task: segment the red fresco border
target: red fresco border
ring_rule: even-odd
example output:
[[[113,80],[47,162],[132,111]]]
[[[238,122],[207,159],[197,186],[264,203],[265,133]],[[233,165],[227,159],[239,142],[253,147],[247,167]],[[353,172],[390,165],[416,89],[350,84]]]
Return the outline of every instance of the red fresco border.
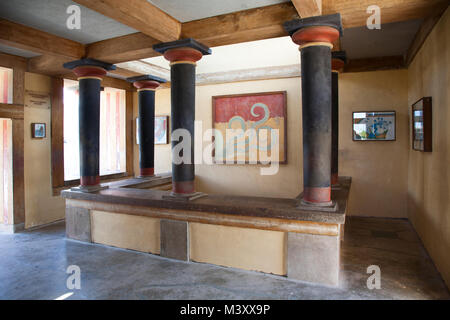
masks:
[[[255,94],[251,94],[243,96],[225,97],[215,97],[215,108],[214,112],[215,118],[213,119],[215,123],[227,123],[233,116],[240,116],[246,121],[260,121],[263,117],[263,113],[261,108],[255,108],[254,113],[258,115],[256,117],[251,114],[251,107],[257,103],[263,103],[269,108],[270,114],[270,118],[278,117],[282,118],[286,118],[285,109],[285,99],[284,95],[281,91],[280,93],[274,93],[269,95]]]

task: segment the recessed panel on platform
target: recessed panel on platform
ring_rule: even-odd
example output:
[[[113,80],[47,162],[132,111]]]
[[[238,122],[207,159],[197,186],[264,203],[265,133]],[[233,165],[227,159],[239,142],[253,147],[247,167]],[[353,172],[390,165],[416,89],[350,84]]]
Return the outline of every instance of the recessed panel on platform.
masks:
[[[139,216],[91,210],[92,239],[93,242],[117,247],[156,254],[160,253],[160,219]]]
[[[202,262],[225,266],[281,275],[286,275],[287,271],[286,262],[287,240],[286,233],[282,232],[233,227],[214,225],[195,223],[190,223],[190,261]]]

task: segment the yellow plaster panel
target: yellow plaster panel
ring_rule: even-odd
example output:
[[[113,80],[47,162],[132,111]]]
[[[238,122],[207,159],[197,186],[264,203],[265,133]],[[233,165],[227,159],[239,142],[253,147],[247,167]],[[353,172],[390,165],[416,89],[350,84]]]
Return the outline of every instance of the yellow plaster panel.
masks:
[[[52,190],[51,167],[51,109],[47,109],[28,107],[24,107],[24,175],[25,197],[25,228],[29,228],[63,219],[65,216],[65,201],[59,196],[54,196]],[[25,75],[25,90],[37,92],[41,92],[45,94],[51,94],[51,78],[47,76],[27,72]],[[43,139],[33,139],[31,133],[31,123],[46,123],[46,137]]]
[[[137,216],[99,211],[93,211],[91,213],[91,233],[93,242],[133,250],[158,254],[160,253],[160,219]]]
[[[231,267],[265,272],[280,275],[286,275],[286,256],[287,240],[286,233],[281,232],[242,228],[194,223],[190,223],[190,257],[192,261],[202,262]]]
[[[409,88],[408,107],[411,111],[411,105],[423,97],[432,96],[432,127],[433,151],[428,153],[415,151],[409,148],[408,186],[407,190],[408,216],[441,275],[450,289],[450,169],[450,125],[450,110],[449,106],[450,98],[450,9],[447,9],[426,40],[408,69],[409,76],[408,83]],[[412,116],[410,110],[409,123]]]

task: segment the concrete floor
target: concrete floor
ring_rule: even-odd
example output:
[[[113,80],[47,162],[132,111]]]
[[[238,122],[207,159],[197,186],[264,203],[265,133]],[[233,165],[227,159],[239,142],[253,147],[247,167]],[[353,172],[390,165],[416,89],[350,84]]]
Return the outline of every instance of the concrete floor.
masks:
[[[98,245],[81,243],[65,239],[63,223],[55,224],[38,230],[11,235],[0,235],[0,299],[54,299],[68,292],[74,292],[68,299],[450,299],[450,294],[414,231],[406,220],[398,220],[349,217],[347,223],[342,252],[342,262],[341,283],[339,289],[291,281],[280,277],[197,263],[187,263],[168,260],[157,256]],[[66,268],[70,265],[78,265],[81,270],[81,290],[69,290],[66,286]],[[378,265],[381,269],[381,289],[369,290],[365,284],[369,276],[366,272],[369,265]]]

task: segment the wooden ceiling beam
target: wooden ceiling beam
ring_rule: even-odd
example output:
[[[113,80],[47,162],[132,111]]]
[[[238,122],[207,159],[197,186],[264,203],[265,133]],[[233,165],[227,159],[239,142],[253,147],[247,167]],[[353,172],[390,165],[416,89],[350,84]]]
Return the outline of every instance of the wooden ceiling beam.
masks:
[[[152,45],[161,42],[142,33],[135,33],[128,35],[114,38],[101,41],[87,45],[86,51],[87,53],[87,57],[96,59],[110,63],[117,63],[142,59],[158,56],[160,54],[152,49]]]
[[[281,24],[288,20],[294,19],[299,17],[292,3],[284,3],[266,7],[258,8],[194,21],[182,24],[182,33],[181,38],[193,38],[211,47],[244,42],[249,41],[266,39],[276,37],[287,36]],[[142,33],[136,33],[128,35],[97,42],[88,45],[86,49],[88,57],[111,63],[117,63],[137,60],[159,56],[160,54],[152,50],[152,46],[161,42],[156,39]]]
[[[78,59],[84,56],[85,52],[85,48],[83,44],[57,36],[29,27],[3,19],[0,19],[0,43],[17,48],[31,51],[36,53],[45,54],[53,54],[75,59]]]
[[[0,19],[0,42],[15,47],[43,54],[42,56],[29,59],[28,65],[29,71],[53,75],[60,75],[67,71],[62,69],[62,63],[84,57],[88,57],[111,63],[117,63],[142,59],[160,55],[153,50],[152,46],[160,41],[141,32],[97,42],[87,46],[28,27],[2,19]],[[183,23],[181,33],[183,38],[191,37],[212,47],[257,40],[286,36],[282,24],[286,21],[300,17],[292,2],[280,4],[237,12],[209,18]],[[375,2],[381,9],[381,19],[382,23],[396,22],[419,18],[425,18],[433,15],[436,9],[448,4],[448,0],[398,0],[394,1],[380,0]],[[367,7],[372,4],[373,0],[342,0],[338,1],[322,0],[322,14],[341,13],[346,28],[360,26],[364,26],[369,15],[366,11]],[[425,29],[416,37],[419,44],[414,44],[413,50],[417,50],[427,33]],[[112,4],[112,0],[94,2]],[[161,25],[158,29],[165,29]],[[119,6],[120,12],[123,6]],[[411,51],[410,56],[415,54]]]
[[[28,59],[28,72],[42,74],[54,77],[64,77],[64,78],[76,80],[76,76],[72,72],[72,71],[64,68],[62,63],[68,62],[67,58],[59,56],[47,55],[43,55],[41,56]],[[102,80],[102,85],[107,86],[108,83],[115,84],[110,86],[128,90],[134,90],[131,84],[126,82],[124,79],[128,77],[140,75],[142,74],[121,68],[116,69],[108,72],[108,77],[105,77],[103,81]]]
[[[146,0],[104,0],[100,1],[96,0],[73,0],[86,7],[126,25],[162,42],[174,41],[179,39],[181,31],[181,23]]]
[[[103,87],[109,87],[130,91],[136,91],[136,88],[133,87],[133,85],[125,80],[120,79],[106,76],[102,78],[101,85]],[[61,76],[62,78],[77,81],[77,77],[74,73],[71,73]]]
[[[211,47],[248,41],[259,40],[283,36],[287,36],[281,24],[288,20],[298,18],[298,15],[294,7],[291,3],[283,3],[283,4],[247,10],[239,12],[194,21],[182,24],[182,33],[181,38],[193,38]],[[161,42],[140,32],[128,35],[119,37],[93,43],[87,46],[86,50],[88,57],[111,63],[117,63],[137,60],[159,56],[160,54],[152,50],[152,46]]]
[[[65,57],[52,55],[40,55],[42,56],[35,57],[28,59],[28,72],[36,73],[51,76],[59,76],[71,73],[71,71],[63,67],[63,64],[70,61],[75,59],[69,59]]]
[[[279,4],[247,10],[189,22],[182,24],[181,38],[191,37],[211,47],[226,45],[250,41],[286,36],[282,24],[286,21],[300,17],[292,2]],[[87,53],[89,57],[112,63],[116,63],[137,60],[160,55],[152,50],[152,46],[160,41],[141,33],[136,33],[130,35],[101,41],[87,46]],[[381,19],[382,23],[396,22],[426,17],[438,7],[448,0],[402,0],[394,1],[382,0],[375,3],[381,7]],[[342,16],[345,28],[365,26],[369,15],[366,10],[368,6],[373,4],[373,0],[322,0],[322,15],[340,12]]]
[[[388,56],[386,57],[367,58],[361,59],[351,59],[344,68],[344,72],[348,73],[353,72],[360,72],[377,71],[384,70],[401,69],[406,68],[404,61],[404,56]]]
[[[11,68],[15,69],[14,68],[22,70],[26,70],[27,68],[27,59],[22,57],[17,56],[4,53],[0,53],[0,67]]]
[[[212,47],[265,39],[279,37],[287,35],[282,25],[285,22],[294,19],[299,18],[297,11],[291,2],[252,9],[189,22],[182,24],[182,38],[193,38],[206,45]]]
[[[377,5],[381,10],[381,23],[383,24],[417,19],[426,18],[432,14],[436,7],[442,6],[444,3],[448,4],[448,0],[376,0],[322,0],[322,14],[325,15],[337,13],[341,13],[343,26],[345,28],[349,28],[365,26],[370,15],[367,11],[367,8],[372,5]]]
[[[314,16],[318,16],[322,14],[322,0],[291,0],[297,11],[300,17],[303,18]]]

